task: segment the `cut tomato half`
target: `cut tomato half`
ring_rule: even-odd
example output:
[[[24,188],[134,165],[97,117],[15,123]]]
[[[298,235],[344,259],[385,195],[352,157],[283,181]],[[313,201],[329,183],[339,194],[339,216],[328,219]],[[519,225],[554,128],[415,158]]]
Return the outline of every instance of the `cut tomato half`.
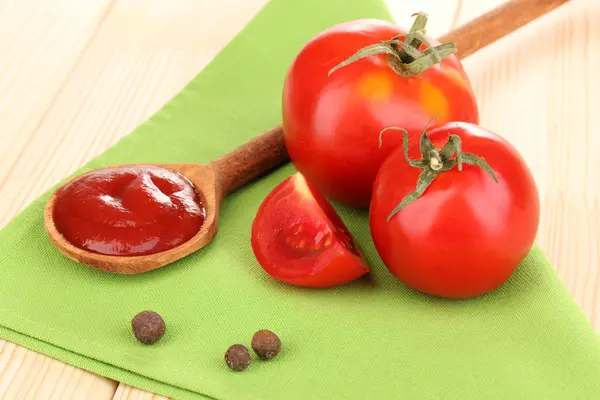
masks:
[[[252,235],[251,242],[254,253],[261,266],[270,276],[293,285],[318,288],[332,287],[355,280],[370,271],[360,249],[342,220],[332,206],[319,191],[298,172],[285,180],[273,189],[260,206],[252,226]]]

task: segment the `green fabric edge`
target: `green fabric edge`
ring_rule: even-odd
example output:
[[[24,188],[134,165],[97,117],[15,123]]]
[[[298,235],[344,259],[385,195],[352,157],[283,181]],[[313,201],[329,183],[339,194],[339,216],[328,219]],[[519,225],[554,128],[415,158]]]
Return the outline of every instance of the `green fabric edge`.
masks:
[[[180,399],[185,398],[202,400],[217,399],[214,397],[207,396],[178,387],[170,385],[106,363],[100,360],[90,358],[35,338],[17,332],[0,325],[0,337],[14,343],[77,367],[116,381],[122,383],[154,393],[175,399]]]

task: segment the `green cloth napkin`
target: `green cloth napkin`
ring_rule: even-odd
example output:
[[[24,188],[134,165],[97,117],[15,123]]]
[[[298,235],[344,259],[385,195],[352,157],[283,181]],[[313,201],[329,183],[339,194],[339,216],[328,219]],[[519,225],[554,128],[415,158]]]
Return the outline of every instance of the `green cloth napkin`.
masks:
[[[122,276],[96,271],[67,260],[47,240],[41,215],[48,193],[32,204],[0,232],[0,336],[9,340],[89,370],[144,389],[177,398],[256,399],[594,399],[600,398],[600,340],[540,251],[536,247],[505,285],[489,295],[466,301],[439,300],[405,288],[386,269],[376,254],[369,234],[367,212],[335,206],[367,253],[373,271],[370,277],[330,290],[308,290],[281,284],[265,274],[254,259],[249,240],[251,223],[258,207],[269,190],[294,171],[290,164],[231,195],[224,204],[219,234],[210,246],[165,268],[137,276]],[[156,115],[82,170],[122,163],[207,162],[280,122],[281,81],[294,55],[311,36],[343,20],[372,17],[391,18],[380,0],[302,0],[272,0],[202,73]],[[263,327],[277,332],[283,340],[283,352],[272,362],[255,361],[248,370],[238,374],[227,369],[222,356],[232,343],[249,344],[252,334]],[[159,312],[167,322],[167,334],[153,346],[139,344],[131,333],[130,318],[145,308]]]

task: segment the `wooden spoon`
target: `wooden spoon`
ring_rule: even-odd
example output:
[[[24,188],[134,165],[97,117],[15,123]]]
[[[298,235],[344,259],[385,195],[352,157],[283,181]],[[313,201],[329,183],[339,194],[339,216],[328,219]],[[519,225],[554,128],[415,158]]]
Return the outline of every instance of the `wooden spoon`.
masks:
[[[282,126],[277,126],[209,164],[153,164],[179,173],[188,178],[200,194],[206,213],[206,218],[200,230],[193,238],[173,249],[149,255],[135,256],[118,256],[97,254],[74,246],[61,235],[56,228],[53,219],[53,210],[57,193],[53,194],[47,203],[44,212],[44,222],[49,238],[62,254],[77,262],[100,270],[125,274],[133,274],[145,272],[161,267],[179,259],[207,245],[217,233],[220,204],[225,196],[248,182],[273,169],[289,160],[285,145]],[[461,58],[465,57],[536,18],[566,2],[568,0],[512,0],[439,38],[439,42],[455,42]]]
[[[79,263],[101,270],[126,274],[140,273],[161,267],[187,255],[208,244],[217,233],[220,204],[224,197],[244,184],[286,162],[289,158],[285,146],[282,127],[278,126],[255,138],[220,158],[208,164],[152,164],[181,174],[189,179],[200,195],[206,216],[202,226],[196,235],[186,242],[172,249],[155,254],[136,256],[119,256],[98,254],[76,247],[66,240],[56,228],[53,218],[53,210],[57,195],[56,191],[49,199],[44,209],[44,222],[49,238],[62,254]]]

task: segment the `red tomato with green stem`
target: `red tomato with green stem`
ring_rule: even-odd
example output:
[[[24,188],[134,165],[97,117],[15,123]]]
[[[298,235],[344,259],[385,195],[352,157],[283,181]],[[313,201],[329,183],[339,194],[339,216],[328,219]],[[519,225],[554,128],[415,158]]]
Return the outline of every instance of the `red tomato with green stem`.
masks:
[[[268,274],[277,279],[298,286],[321,288],[332,287],[350,282],[369,272],[369,268],[359,248],[344,223],[331,205],[320,192],[298,172],[275,187],[260,206],[252,226],[251,242],[254,253],[259,263]]]
[[[382,162],[401,142],[400,138],[388,137],[381,149],[378,145],[378,132],[389,126],[402,126],[412,135],[417,135],[431,117],[439,114],[436,124],[446,121],[461,121],[478,123],[478,108],[469,80],[456,56],[452,44],[441,44],[423,34],[426,21],[425,14],[419,14],[409,32],[391,23],[378,20],[358,20],[342,23],[322,32],[306,44],[296,56],[286,76],[283,93],[283,122],[286,145],[294,166],[327,197],[347,205],[368,207],[375,176]],[[434,52],[424,41],[435,47]],[[339,67],[345,60],[349,63]]]
[[[408,154],[401,148],[391,154],[381,167],[376,179],[370,209],[370,228],[375,245],[382,259],[391,272],[408,286],[430,295],[453,298],[467,298],[483,294],[497,288],[505,282],[529,252],[535,239],[539,222],[539,200],[537,188],[528,166],[513,146],[497,135],[474,124],[462,123],[450,123],[440,125],[419,137],[406,141]],[[386,141],[394,132],[384,132],[382,140]]]

